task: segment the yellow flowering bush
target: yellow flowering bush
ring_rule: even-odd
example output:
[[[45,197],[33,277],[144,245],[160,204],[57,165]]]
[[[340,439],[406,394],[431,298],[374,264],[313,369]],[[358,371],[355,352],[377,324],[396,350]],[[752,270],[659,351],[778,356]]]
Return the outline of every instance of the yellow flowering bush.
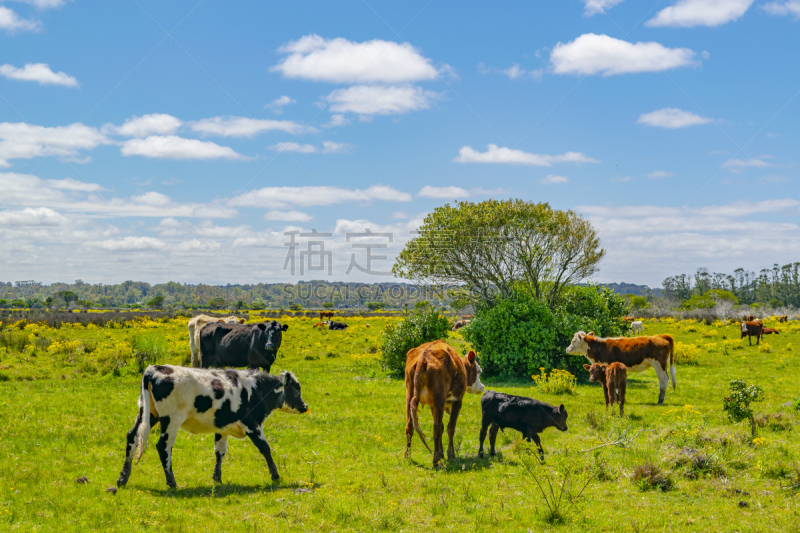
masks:
[[[574,393],[577,383],[576,377],[566,370],[554,369],[547,375],[543,366],[538,374],[534,374],[532,377],[538,388],[543,392],[553,394],[561,394],[565,393],[570,394]]]
[[[768,343],[764,342],[763,342],[758,345],[758,352],[763,353],[771,353],[771,347]]]
[[[699,358],[702,352],[701,348],[693,344],[679,342],[675,342],[675,362],[680,364],[693,365],[699,364]]]

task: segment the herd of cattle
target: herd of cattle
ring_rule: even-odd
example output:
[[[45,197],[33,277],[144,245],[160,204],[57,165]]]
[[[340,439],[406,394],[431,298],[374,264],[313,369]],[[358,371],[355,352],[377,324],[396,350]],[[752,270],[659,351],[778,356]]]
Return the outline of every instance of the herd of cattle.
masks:
[[[134,457],[139,460],[145,451],[151,428],[160,423],[160,437],[156,445],[169,488],[177,486],[172,469],[172,450],[179,428],[193,434],[215,433],[215,465],[213,480],[221,483],[221,463],[226,454],[228,436],[240,439],[249,438],[266,459],[272,480],[278,480],[279,474],[262,428],[264,420],[275,410],[291,413],[303,413],[311,411],[302,398],[300,383],[290,371],[276,376],[269,373],[288,327],[276,321],[247,324],[237,317],[217,318],[200,315],[189,320],[191,367],[150,365],[142,377],[136,420],[127,437],[124,465],[116,484],[121,487],[128,482]],[[485,393],[480,378],[481,368],[473,351],[462,357],[447,343],[437,339],[408,351],[405,372],[406,400],[406,457],[410,454],[412,437],[416,432],[427,449],[433,453],[433,465],[438,466],[443,458],[444,412],[449,414],[447,459],[454,459],[454,434],[464,395]],[[675,390],[674,338],[668,334],[634,337],[601,338],[592,332],[577,331],[566,350],[566,354],[583,355],[592,363],[584,365],[592,381],[602,383],[606,407],[618,402],[621,416],[624,412],[627,371],[640,372],[652,367],[657,374],[660,390],[658,403],[663,404],[670,379]],[[484,442],[488,431],[491,455],[495,456],[495,441],[499,429],[511,428],[520,432],[526,440],[535,442],[543,460],[544,454],[538,434],[550,426],[566,432],[567,411],[563,403],[557,407],[531,398],[489,391],[482,396],[479,457],[483,457]],[[761,335],[779,332],[764,327],[761,320],[748,315],[741,324],[742,338],[756,335],[758,344]],[[419,422],[419,406],[429,406],[433,420],[433,451],[429,446]],[[345,329],[347,325],[330,320],[320,323],[332,329]],[[643,332],[642,321],[630,321],[633,331]],[[230,367],[247,367],[247,370],[235,370]]]

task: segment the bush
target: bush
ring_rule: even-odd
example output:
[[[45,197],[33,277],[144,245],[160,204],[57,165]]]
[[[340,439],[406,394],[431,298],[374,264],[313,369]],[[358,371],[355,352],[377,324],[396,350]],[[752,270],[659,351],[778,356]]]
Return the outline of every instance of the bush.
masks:
[[[559,394],[563,393],[572,394],[577,386],[577,380],[574,375],[567,371],[556,369],[552,370],[549,376],[545,373],[545,368],[540,368],[541,374],[534,374],[532,377],[538,388],[542,393]]]
[[[266,309],[266,305],[262,302],[257,302],[250,303],[250,309],[255,310],[262,310]]]
[[[730,387],[731,394],[723,399],[723,410],[727,412],[730,419],[734,422],[738,422],[746,419],[750,419],[752,435],[756,437],[757,427],[754,417],[754,413],[750,407],[751,403],[759,402],[763,400],[763,391],[760,387],[753,385],[748,386],[743,380],[731,380]]]
[[[428,304],[415,309],[413,313],[408,315],[400,322],[387,325],[382,334],[381,347],[382,354],[381,358],[384,368],[399,376],[404,374],[407,354],[409,350],[427,342],[446,339],[449,333],[449,322],[445,317],[441,316]]]
[[[623,299],[608,289],[591,286],[566,289],[558,307],[554,310],[527,291],[517,290],[510,298],[498,298],[493,306],[477,305],[474,320],[463,331],[464,339],[473,345],[479,353],[481,366],[488,376],[516,377],[526,377],[538,372],[543,366],[547,371],[556,368],[570,371],[573,375],[582,375],[583,356],[569,356],[564,351],[578,330],[593,331],[601,336],[622,336],[628,327],[622,318],[627,310]]]
[[[674,353],[676,363],[688,365],[697,365],[699,362],[699,357],[701,354],[701,349],[693,344],[688,344],[676,341]]]

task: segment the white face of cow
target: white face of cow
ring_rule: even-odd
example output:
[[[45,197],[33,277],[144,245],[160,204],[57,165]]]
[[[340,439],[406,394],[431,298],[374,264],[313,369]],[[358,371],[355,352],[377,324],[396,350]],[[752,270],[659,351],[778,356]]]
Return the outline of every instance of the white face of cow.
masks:
[[[587,342],[585,340],[586,333],[583,331],[578,331],[574,336],[570,344],[566,349],[567,354],[581,355],[585,355],[588,351],[589,347]]]
[[[482,394],[485,390],[483,385],[480,380],[480,375],[482,370],[479,364],[475,360],[475,364],[477,371],[477,375],[474,383],[468,387],[467,391],[474,394]]]
[[[741,325],[741,331],[745,333],[747,332],[747,326],[745,322],[744,321]]]

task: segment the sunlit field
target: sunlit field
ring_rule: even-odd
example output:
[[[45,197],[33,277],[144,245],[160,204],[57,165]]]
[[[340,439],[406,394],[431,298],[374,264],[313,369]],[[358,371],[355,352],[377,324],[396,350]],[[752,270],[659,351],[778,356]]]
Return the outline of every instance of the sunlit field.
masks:
[[[283,318],[289,325],[273,373],[287,368],[296,374],[312,412],[300,416],[274,412],[263,425],[281,475],[280,482],[272,483],[263,457],[249,441],[231,440],[223,467],[223,484],[215,486],[211,479],[214,464],[213,435],[180,434],[172,454],[178,489],[167,489],[152,434],[150,446],[124,489],[110,493],[122,467],[126,434],[135,419],[141,367],[151,363],[188,364],[189,348],[186,320],[132,322],[117,328],[69,325],[56,329],[31,324],[12,326],[0,332],[0,445],[0,529],[14,531],[427,531],[435,528],[456,531],[794,531],[800,526],[796,490],[800,490],[800,448],[795,430],[800,420],[790,401],[800,396],[797,369],[800,350],[800,323],[764,322],[781,333],[764,337],[759,348],[739,339],[739,324],[645,320],[645,334],[670,333],[677,339],[677,390],[668,389],[665,405],[657,406],[658,386],[654,371],[630,374],[624,418],[605,411],[601,386],[580,383],[572,394],[542,394],[531,379],[508,382],[484,378],[485,387],[567,406],[569,430],[563,433],[551,428],[542,433],[545,465],[514,430],[499,434],[497,458],[477,458],[481,398],[467,395],[456,432],[457,459],[434,470],[429,453],[415,435],[411,460],[404,459],[404,383],[387,375],[380,363],[380,332],[393,318],[343,318],[351,326],[345,331],[315,330],[309,318]],[[754,405],[759,435],[751,437],[749,422],[731,424],[721,407],[733,378],[763,387],[765,400]],[[557,497],[565,475],[568,481],[558,520],[548,522],[548,507],[540,489],[553,485]],[[653,484],[634,472],[650,462],[661,471]],[[420,418],[429,440],[432,433],[430,413],[424,409]],[[468,349],[457,332],[448,340],[460,353]],[[582,498],[569,499],[587,482]]]

